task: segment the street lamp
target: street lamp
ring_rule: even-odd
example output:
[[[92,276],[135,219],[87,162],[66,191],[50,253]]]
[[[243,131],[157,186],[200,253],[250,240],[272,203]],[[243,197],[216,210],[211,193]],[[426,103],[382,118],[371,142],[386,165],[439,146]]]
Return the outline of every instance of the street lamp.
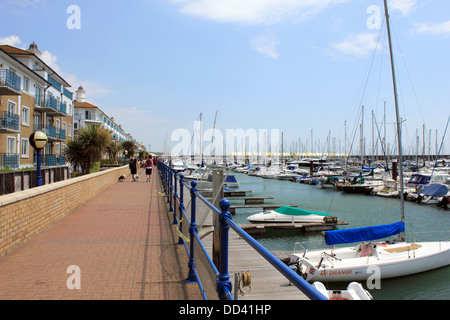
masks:
[[[126,159],[128,152],[127,150],[124,150],[123,154],[124,152],[124,165],[126,165]]]
[[[36,150],[37,156],[37,179],[36,186],[42,186],[41,167],[41,151],[45,146],[47,143],[48,139],[45,133],[44,133],[40,131],[36,131],[36,132],[30,135],[29,140],[31,146]]]

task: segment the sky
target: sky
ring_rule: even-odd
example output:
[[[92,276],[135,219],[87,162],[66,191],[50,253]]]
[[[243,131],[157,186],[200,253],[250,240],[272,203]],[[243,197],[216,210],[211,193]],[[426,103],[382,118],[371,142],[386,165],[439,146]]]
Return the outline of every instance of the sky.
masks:
[[[214,128],[226,141],[227,130],[265,130],[282,132],[284,150],[310,152],[345,151],[358,152],[362,122],[367,151],[371,147],[373,132],[384,135],[384,116],[386,120],[387,143],[395,145],[395,111],[383,0],[133,0],[129,1],[105,0],[83,1],[69,0],[0,0],[0,43],[27,49],[30,43],[35,42],[43,53],[43,59],[70,83],[74,93],[81,84],[87,92],[87,101],[96,105],[110,116],[137,140],[152,151],[168,151],[187,142],[178,132],[194,132],[201,113],[203,133]],[[423,130],[425,134],[426,153],[440,147],[450,113],[450,2],[446,0],[388,0],[398,88],[399,112],[403,122],[403,145],[407,153],[415,153],[417,140],[422,154]],[[445,136],[443,153],[450,154],[449,132]],[[208,145],[206,135],[204,145]]]

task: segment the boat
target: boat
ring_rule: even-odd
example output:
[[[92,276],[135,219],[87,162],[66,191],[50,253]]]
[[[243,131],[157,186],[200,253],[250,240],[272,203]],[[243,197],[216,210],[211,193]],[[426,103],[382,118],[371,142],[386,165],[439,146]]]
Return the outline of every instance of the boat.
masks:
[[[227,175],[224,183],[224,187],[227,188],[239,188],[239,184],[234,175]]]
[[[203,180],[207,181],[208,179],[208,172],[206,169],[202,168],[197,168],[193,170],[191,169],[187,169],[186,172],[187,174],[184,175],[184,179],[189,181],[190,180],[194,180],[198,181]]]
[[[397,181],[396,181],[392,179],[386,179],[382,188],[376,192],[376,195],[383,197],[390,197],[394,198],[399,197],[398,185]]]
[[[403,169],[400,165],[400,221],[390,224],[340,230],[325,231],[326,244],[330,246],[329,250],[325,249],[308,251],[304,248],[303,252],[294,252],[290,258],[290,265],[297,265],[297,271],[307,281],[311,282],[320,281],[324,282],[343,281],[364,281],[375,278],[382,279],[406,276],[429,271],[450,265],[450,242],[446,241],[415,242],[407,242],[405,236],[405,229]],[[387,27],[392,70],[397,128],[399,163],[403,163],[402,147],[401,122],[398,105],[398,96],[396,90],[395,71],[389,26],[389,18],[387,0],[384,0]],[[356,246],[334,247],[337,245],[346,244],[360,243]],[[398,236],[395,240],[379,240],[393,237]]]
[[[449,192],[447,186],[442,184],[430,184],[421,191],[420,191],[415,200],[416,202],[426,204],[438,204],[440,201],[442,197],[449,195]]]
[[[328,282],[351,281],[366,281],[376,273],[382,279],[398,277],[424,272],[450,264],[450,242],[434,242],[412,243],[401,241],[373,241],[404,233],[405,229],[403,221],[392,224],[340,230],[326,231],[326,244],[332,246],[338,244],[360,242],[358,246],[335,248],[331,247],[329,251],[325,250],[303,251],[294,252],[291,256],[290,263],[297,265],[297,272],[306,280],[310,282],[319,281]]]
[[[352,282],[348,285],[346,290],[327,290],[325,286],[322,282],[317,281],[312,284],[312,286],[330,300],[373,300],[373,298],[367,290],[365,290],[361,284],[356,282]]]
[[[321,179],[319,181],[319,188],[326,189],[335,189],[336,187],[336,185],[339,181],[340,177],[336,175],[326,175]]]
[[[172,169],[177,171],[178,172],[183,172],[188,168],[182,160],[174,160],[172,163]]]
[[[283,206],[274,210],[269,210],[249,216],[247,220],[252,223],[322,223],[332,219],[334,217],[329,214],[317,212],[309,211],[297,208],[287,206]]]

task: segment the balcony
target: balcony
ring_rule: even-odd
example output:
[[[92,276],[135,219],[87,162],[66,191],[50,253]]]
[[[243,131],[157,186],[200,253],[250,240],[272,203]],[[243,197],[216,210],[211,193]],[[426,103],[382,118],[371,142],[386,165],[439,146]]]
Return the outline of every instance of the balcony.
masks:
[[[21,78],[9,70],[5,69],[1,69],[0,72],[0,95],[20,95],[21,93]]]
[[[4,113],[0,115],[0,132],[16,132],[14,133],[20,132],[20,127],[19,116],[15,114],[7,112],[4,112]]]
[[[66,160],[65,156],[60,155],[46,154],[42,154],[41,157],[41,166],[49,167],[54,166],[60,166],[65,165]],[[37,163],[37,156],[38,155],[34,154],[34,163]]]
[[[43,96],[39,95],[40,96],[35,96],[35,107],[36,111],[40,112],[44,112],[51,116],[67,116],[66,112],[67,106],[59,101],[57,99],[50,95],[49,94],[45,100]]]
[[[17,154],[0,154],[0,168],[5,169],[3,168],[15,169],[19,168],[19,155]]]
[[[62,129],[59,129],[53,126],[49,126],[35,125],[34,128],[35,131],[41,131],[46,134],[49,141],[62,141],[66,140],[66,130]]]

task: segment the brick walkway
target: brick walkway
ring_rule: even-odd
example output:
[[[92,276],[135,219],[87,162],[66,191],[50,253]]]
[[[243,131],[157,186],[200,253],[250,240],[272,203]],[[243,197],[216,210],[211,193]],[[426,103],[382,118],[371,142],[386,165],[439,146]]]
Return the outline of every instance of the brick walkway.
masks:
[[[159,176],[154,174],[150,183],[146,181],[143,170],[140,181],[132,183],[129,175],[123,183],[117,183],[95,198],[86,203],[71,214],[8,255],[0,258],[0,300],[57,299],[71,300],[75,299],[88,300],[200,300],[201,296],[197,284],[185,284],[188,260],[184,246],[176,245],[178,238],[176,231],[171,224],[173,213],[167,213],[167,206],[163,196],[157,192],[162,192]],[[79,273],[73,271],[67,272],[69,266],[79,266]],[[81,285],[81,289],[67,289],[77,283]]]

